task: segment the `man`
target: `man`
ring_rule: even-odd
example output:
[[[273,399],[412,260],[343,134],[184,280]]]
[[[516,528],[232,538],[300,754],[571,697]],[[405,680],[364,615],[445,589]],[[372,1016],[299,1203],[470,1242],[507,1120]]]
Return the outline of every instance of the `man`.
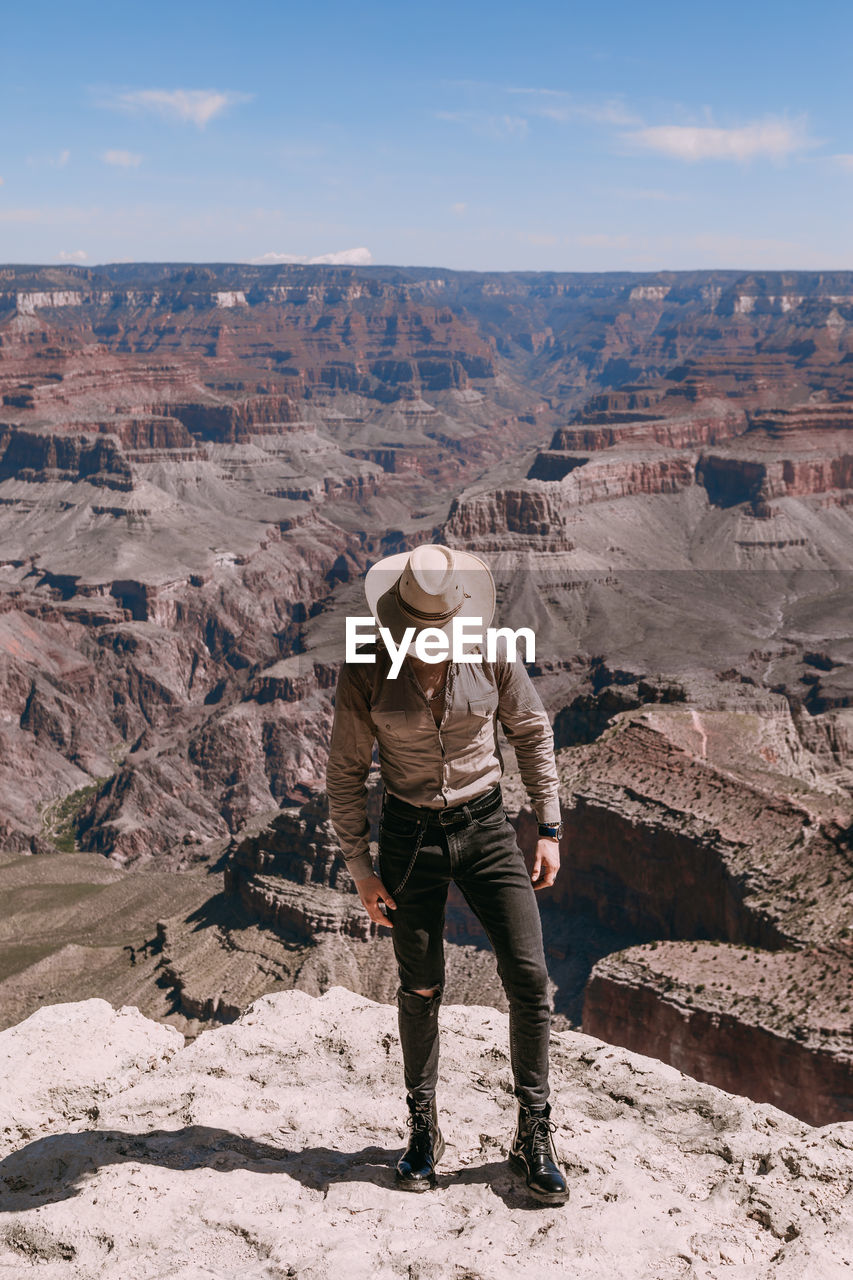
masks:
[[[553,1146],[548,1086],[550,1005],[540,919],[534,891],[552,885],[559,866],[560,808],[552,728],[521,661],[512,661],[504,646],[490,663],[479,648],[481,661],[426,661],[411,650],[420,631],[429,631],[433,642],[451,634],[454,618],[480,619],[484,634],[495,612],[495,584],[487,565],[474,554],[437,545],[420,545],[411,552],[386,557],[367,572],[364,589],[373,616],[398,648],[407,638],[409,647],[395,679],[389,647],[377,642],[375,655],[344,663],[337,686],[327,781],[331,820],[363,904],[373,922],[391,926],[400,983],[396,994],[411,1138],[395,1169],[399,1188],[419,1192],[435,1186],[435,1166],[444,1152],[435,1096],[438,1071],[438,1009],[444,989],[443,915],[450,879],[454,880],[483,926],[497,955],[498,970],[509,1001],[510,1058],[519,1115],[509,1157],[537,1199],[564,1204],[568,1192]],[[504,768],[497,741],[497,720],[514,746],[521,775],[540,823],[533,870],[529,875],[502,802],[500,780]],[[376,739],[384,788],[379,837],[379,875],[370,861],[366,782]]]

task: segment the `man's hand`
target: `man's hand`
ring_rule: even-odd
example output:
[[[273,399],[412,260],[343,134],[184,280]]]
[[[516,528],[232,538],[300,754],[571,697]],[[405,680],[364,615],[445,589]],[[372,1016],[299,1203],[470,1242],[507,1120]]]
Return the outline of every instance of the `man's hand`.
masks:
[[[535,890],[553,886],[560,864],[559,842],[555,839],[540,836],[536,845],[534,865],[531,874],[531,879]]]
[[[395,909],[396,904],[378,876],[374,874],[366,878],[356,881],[356,886],[362,902],[370,917],[375,923],[392,927],[393,923],[389,917],[381,910],[379,903],[385,903],[388,908]]]

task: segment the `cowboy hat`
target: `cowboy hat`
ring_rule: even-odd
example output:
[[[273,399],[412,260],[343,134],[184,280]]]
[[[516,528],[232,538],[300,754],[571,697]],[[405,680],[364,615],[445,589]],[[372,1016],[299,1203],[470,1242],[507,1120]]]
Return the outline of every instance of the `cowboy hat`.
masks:
[[[454,617],[465,617],[480,620],[483,631],[488,627],[494,614],[496,599],[495,583],[489,565],[472,553],[438,544],[420,544],[412,550],[387,556],[372,566],[365,575],[364,588],[367,601],[374,618],[391,633],[395,643],[399,645],[407,628],[414,627],[415,635],[427,628],[435,628],[450,635]]]

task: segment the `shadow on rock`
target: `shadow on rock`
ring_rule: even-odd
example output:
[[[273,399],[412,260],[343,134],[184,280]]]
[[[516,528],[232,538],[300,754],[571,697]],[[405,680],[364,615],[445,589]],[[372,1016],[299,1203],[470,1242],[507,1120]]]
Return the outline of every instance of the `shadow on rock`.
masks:
[[[153,1165],[184,1172],[204,1168],[226,1172],[239,1168],[269,1174],[284,1173],[311,1189],[325,1190],[333,1180],[365,1181],[392,1186],[393,1166],[400,1151],[370,1146],[356,1152],[340,1152],[324,1147],[292,1150],[207,1126],[189,1126],[176,1130],[156,1130],[142,1134],[110,1130],[97,1130],[49,1135],[29,1143],[0,1161],[0,1210],[20,1210],[67,1199],[79,1193],[100,1168],[125,1162]]]
[[[525,1210],[538,1211],[555,1207],[535,1199],[528,1190],[522,1177],[512,1169],[507,1160],[492,1160],[483,1164],[471,1165],[455,1170],[437,1168],[437,1189],[449,1189],[452,1185],[473,1186],[486,1185],[510,1210]]]
[[[270,1174],[285,1174],[309,1189],[325,1191],[337,1182],[363,1182],[394,1189],[394,1166],[401,1150],[369,1145],[356,1152],[342,1152],[322,1146],[293,1150],[207,1126],[189,1126],[176,1130],[155,1130],[141,1134],[111,1130],[95,1130],[49,1135],[33,1141],[0,1161],[0,1211],[18,1211],[65,1200],[79,1193],[101,1168],[122,1163],[151,1165],[179,1171],[191,1171],[203,1168],[224,1172],[241,1169]],[[493,1161],[480,1166],[440,1170],[438,1177],[439,1191],[457,1183],[465,1185],[486,1184],[511,1208],[536,1207],[505,1161]]]

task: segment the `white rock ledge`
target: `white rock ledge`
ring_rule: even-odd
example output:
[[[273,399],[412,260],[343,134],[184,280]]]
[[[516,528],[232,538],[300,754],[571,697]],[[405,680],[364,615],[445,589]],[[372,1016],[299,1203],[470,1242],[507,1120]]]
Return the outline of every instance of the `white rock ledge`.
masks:
[[[0,1036],[5,1081],[0,1162],[0,1276],[118,1280],[224,1280],[404,1277],[422,1280],[558,1277],[609,1280],[849,1278],[853,1269],[853,1123],[814,1130],[781,1112],[704,1086],[653,1060],[574,1033],[555,1033],[552,1048],[555,1138],[571,1183],[571,1202],[561,1209],[534,1205],[504,1157],[514,1121],[505,1015],[486,1007],[444,1007],[439,1106],[447,1144],[435,1193],[402,1195],[393,1188],[393,1163],[405,1142],[404,1103],[395,1009],[335,987],[318,1000],[296,990],[263,997],[235,1024],[204,1033],[187,1046],[175,1031],[98,999],[46,1008]]]

